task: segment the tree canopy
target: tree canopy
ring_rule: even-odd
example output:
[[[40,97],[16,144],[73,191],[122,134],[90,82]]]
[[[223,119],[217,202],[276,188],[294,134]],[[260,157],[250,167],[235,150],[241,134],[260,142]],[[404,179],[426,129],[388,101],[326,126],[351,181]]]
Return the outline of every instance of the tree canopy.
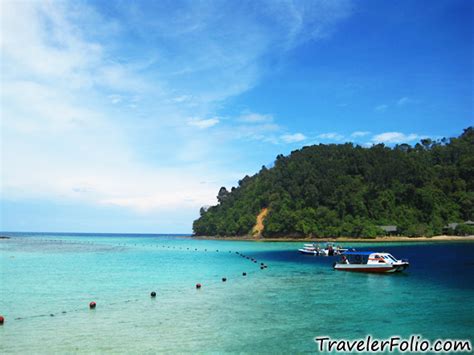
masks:
[[[459,137],[439,140],[424,139],[415,145],[402,144],[391,147],[379,144],[366,148],[351,143],[307,146],[293,152],[288,156],[278,155],[272,168],[263,167],[255,176],[245,176],[230,192],[223,186],[218,193],[218,204],[207,209],[201,209],[200,217],[192,224],[195,235],[220,236],[241,236],[250,234],[257,215],[263,207],[270,209],[264,221],[263,237],[296,236],[334,237],[342,236],[369,237],[384,234],[379,225],[396,225],[400,234],[412,236],[441,234],[445,225],[452,222],[461,222],[474,219],[474,128],[468,127]]]

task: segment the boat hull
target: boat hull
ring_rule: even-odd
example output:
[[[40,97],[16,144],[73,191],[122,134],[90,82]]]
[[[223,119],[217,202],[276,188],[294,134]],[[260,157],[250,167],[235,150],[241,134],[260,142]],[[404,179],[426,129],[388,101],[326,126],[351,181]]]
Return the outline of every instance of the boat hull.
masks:
[[[372,264],[374,265],[368,264],[335,264],[333,269],[340,271],[360,272],[373,273],[391,273],[404,271],[408,267],[408,263],[401,263],[399,264],[392,264],[382,265]]]
[[[313,255],[317,255],[320,254],[316,251],[303,249],[298,249],[299,252],[303,254]]]

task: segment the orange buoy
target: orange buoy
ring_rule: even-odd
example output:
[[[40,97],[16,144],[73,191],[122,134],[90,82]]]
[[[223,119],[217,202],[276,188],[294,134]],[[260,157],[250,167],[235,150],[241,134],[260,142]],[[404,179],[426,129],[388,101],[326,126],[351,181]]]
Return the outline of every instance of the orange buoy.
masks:
[[[150,295],[152,296],[150,297],[154,297],[152,298],[156,297],[156,292],[154,291],[152,291]]]
[[[96,306],[96,302],[92,301],[91,303],[90,301],[89,307],[90,309],[94,309]]]
[[[200,289],[202,285],[199,283],[197,283],[196,286],[197,289]]]
[[[4,323],[4,317],[2,316],[0,316],[0,325],[3,325]]]

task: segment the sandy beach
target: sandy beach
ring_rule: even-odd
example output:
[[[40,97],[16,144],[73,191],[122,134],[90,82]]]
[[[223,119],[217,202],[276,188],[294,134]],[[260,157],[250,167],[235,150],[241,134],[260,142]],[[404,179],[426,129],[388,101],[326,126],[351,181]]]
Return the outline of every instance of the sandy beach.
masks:
[[[474,242],[474,236],[457,236],[439,235],[441,236],[425,237],[390,236],[383,237],[369,238],[337,237],[339,238],[293,238],[289,237],[273,238],[263,238],[230,236],[220,237],[196,236],[195,239],[208,240],[218,240],[241,241],[270,242],[308,242],[312,241],[329,242],[451,242],[449,241],[456,242]]]

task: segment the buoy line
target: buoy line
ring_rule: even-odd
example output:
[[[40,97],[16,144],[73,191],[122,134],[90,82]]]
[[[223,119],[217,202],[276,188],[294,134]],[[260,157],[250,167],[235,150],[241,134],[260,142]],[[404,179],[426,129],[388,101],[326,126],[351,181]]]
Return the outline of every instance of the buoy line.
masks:
[[[134,298],[120,301],[112,302],[99,302],[93,301],[89,302],[88,307],[85,306],[61,311],[54,313],[47,313],[13,318],[14,321],[18,321],[31,319],[38,318],[49,317],[53,317],[61,315],[66,315],[72,313],[83,312],[88,308],[95,311],[96,309],[100,308],[100,304],[111,306],[133,302],[143,301],[144,298]],[[196,290],[200,290],[205,287],[226,283],[229,279],[226,277],[222,277],[219,282],[215,279],[207,282],[200,282],[195,285]],[[240,276],[236,276],[230,280],[237,280],[240,278],[246,277],[252,274],[256,273],[256,271],[244,271]],[[154,291],[150,293],[151,298],[154,299],[159,298],[159,294]],[[5,320],[5,316],[0,316],[0,325],[4,324]],[[170,290],[170,288],[166,289],[167,293],[177,289],[173,286]]]
[[[138,243],[134,243],[133,245],[124,243],[113,244],[109,244],[97,244],[95,245],[104,246],[115,247],[119,246],[130,247],[135,246],[152,247],[159,248],[159,245],[148,244]],[[95,244],[94,242],[86,241],[69,241],[54,239],[39,239],[40,241],[57,242],[61,243],[78,244]],[[254,257],[247,256],[240,252],[235,251],[235,255],[236,254],[254,263],[259,263]],[[176,249],[176,246],[161,245],[162,248],[165,249],[184,250],[184,247],[181,246]],[[206,252],[209,250],[206,248],[202,249],[194,248],[194,251],[202,252]],[[215,253],[220,252],[220,250],[216,248]],[[193,251],[188,247],[186,247],[186,251],[187,250]],[[228,253],[232,253],[232,250],[228,250]],[[261,266],[264,266],[263,263],[260,263]],[[265,268],[267,267],[265,264]]]
[[[64,310],[58,313],[54,313],[44,314],[12,318],[16,321],[43,317],[53,317],[57,315],[63,315],[75,312],[84,311],[84,307],[77,308],[68,310]],[[41,241],[77,244],[94,244],[93,242],[85,241],[70,241],[54,240],[48,239],[50,240],[39,240]],[[134,299],[128,299],[124,301],[105,303],[109,306],[120,304],[140,301],[143,298],[138,298]],[[258,263],[257,259],[248,256],[235,250],[235,254],[256,264]],[[222,277],[220,283],[216,280],[205,283],[205,285],[214,285],[218,283],[221,284],[227,282],[227,277]],[[92,300],[89,304],[89,310],[95,310],[98,304]],[[242,271],[240,278],[245,277],[256,272],[252,272]],[[194,286],[198,290],[202,289],[204,284],[198,283]],[[156,298],[157,293],[153,290],[150,294],[152,300]],[[262,262],[259,265],[261,270],[266,269],[268,266]],[[119,243],[114,245],[106,244],[100,244],[100,245],[116,247],[122,245]],[[5,320],[4,316],[0,315],[0,325],[4,324]],[[143,244],[141,245],[149,248],[151,245]],[[194,251],[202,251],[195,247]],[[230,249],[227,253],[233,253]],[[130,246],[124,243],[123,246]],[[167,249],[170,249],[170,246],[166,246]],[[191,250],[188,246],[186,250]],[[161,248],[165,248],[164,244]],[[176,249],[174,245],[172,249]],[[183,250],[181,246],[179,250]],[[218,248],[215,252],[219,252]],[[157,249],[160,246],[156,245]],[[203,250],[206,252],[207,248]],[[137,247],[137,244],[133,245]]]

